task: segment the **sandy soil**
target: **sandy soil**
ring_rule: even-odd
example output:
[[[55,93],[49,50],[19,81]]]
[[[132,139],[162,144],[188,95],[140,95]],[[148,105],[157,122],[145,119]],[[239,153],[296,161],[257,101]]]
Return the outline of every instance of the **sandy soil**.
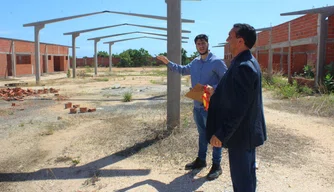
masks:
[[[17,106],[11,107],[12,102],[0,101],[0,191],[69,191],[73,192],[98,191],[232,191],[226,150],[223,157],[223,174],[218,180],[207,182],[205,176],[209,170],[209,166],[199,172],[191,172],[183,170],[184,165],[195,158],[197,133],[191,112],[191,101],[182,97],[182,114],[181,121],[182,127],[171,134],[165,134],[166,104],[166,76],[157,75],[157,69],[141,68],[124,70],[115,68],[113,70],[116,75],[101,77],[90,77],[75,79],[67,79],[65,74],[55,74],[42,77],[44,87],[60,88],[60,95],[66,96],[69,100],[60,100],[52,94],[28,98],[21,102],[16,102]],[[265,116],[268,128],[268,141],[258,149],[257,158],[258,166],[257,175],[259,192],[311,191],[334,192],[334,130],[333,119],[284,112],[265,107],[272,102],[282,102],[272,98],[269,92],[264,92]],[[69,101],[80,106],[97,107],[96,113],[69,114],[68,109],[64,109],[64,103]],[[0,86],[10,82],[34,82],[34,77],[25,77],[18,80],[0,81]],[[125,104],[122,100],[125,92],[132,92],[133,101]],[[188,90],[189,80],[182,77],[182,94]],[[149,71],[155,71],[155,75],[150,74]],[[40,86],[32,86],[34,90]],[[210,162],[210,154],[207,161]]]

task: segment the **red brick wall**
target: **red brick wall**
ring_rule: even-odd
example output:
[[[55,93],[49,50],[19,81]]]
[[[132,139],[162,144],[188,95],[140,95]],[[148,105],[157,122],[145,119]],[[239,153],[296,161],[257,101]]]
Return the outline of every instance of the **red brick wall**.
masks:
[[[293,40],[311,37],[317,35],[317,29],[318,15],[316,14],[311,14],[303,16],[291,21],[291,40]]]
[[[1,54],[0,52],[0,77],[5,77],[7,73],[7,55],[5,54]]]
[[[272,42],[273,44],[276,43],[287,41],[288,41],[288,31],[289,25],[288,23],[284,23],[282,24],[281,24],[272,28]],[[270,36],[266,37],[269,38],[269,37]],[[269,32],[268,33],[269,35]]]
[[[334,15],[333,15],[329,17],[328,18],[328,39],[331,39],[332,41],[331,43],[327,43],[326,50],[326,64],[328,64],[333,61],[334,61]]]
[[[258,35],[257,44],[254,45],[260,46],[264,46],[269,44],[269,31],[265,31],[258,33]]]
[[[89,57],[85,58],[77,58],[76,61],[76,66],[78,67],[82,67],[87,66],[94,67],[94,58],[92,57]],[[98,57],[98,65],[101,66],[108,67],[109,65],[109,57]],[[119,58],[114,58],[113,56],[112,61],[113,65],[117,65],[118,64],[120,60]],[[72,68],[72,58],[70,61],[70,65]]]
[[[317,30],[318,14],[309,14],[290,21],[291,29],[291,35],[290,33],[291,40],[294,40],[312,37],[317,35]],[[317,53],[317,44],[307,45],[292,47],[291,59],[292,63],[292,73],[296,72],[301,74],[304,65],[308,64],[315,67],[316,63]],[[326,45],[326,63],[329,63],[330,61],[334,61],[334,15],[333,15],[328,18],[328,39],[332,39],[332,41]],[[272,28],[272,44],[288,41],[288,34],[289,22],[285,22]],[[257,41],[256,46],[264,46],[269,44],[269,31],[265,31],[258,33]],[[258,60],[260,64],[263,69],[268,69],[268,51],[261,50],[258,54]],[[277,71],[281,70],[280,62],[281,58],[280,49],[275,49],[273,56],[273,71]],[[284,48],[283,55],[283,72],[287,73],[288,48]],[[224,49],[225,55],[225,60],[229,61],[231,60],[228,56],[230,53],[228,46],[226,44]],[[255,51],[253,55],[256,55]]]
[[[11,52],[11,41],[9,40],[1,40],[0,38],[0,52]]]
[[[258,61],[262,69],[267,69],[268,67],[268,58],[269,60],[268,55],[268,51],[260,51],[258,54]]]

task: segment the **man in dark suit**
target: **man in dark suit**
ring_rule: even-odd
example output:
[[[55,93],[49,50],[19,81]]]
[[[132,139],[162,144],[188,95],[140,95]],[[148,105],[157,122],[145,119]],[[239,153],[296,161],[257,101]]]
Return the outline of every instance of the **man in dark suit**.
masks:
[[[207,141],[214,147],[223,147],[228,148],[230,168],[230,172],[233,184],[234,192],[255,192],[256,188],[255,148],[263,144],[267,138],[266,133],[266,128],[263,111],[261,76],[261,71],[258,63],[251,53],[250,50],[256,42],[256,32],[254,28],[247,24],[235,24],[229,33],[227,40],[233,57],[230,67],[221,80],[210,100],[210,104],[208,112],[207,127]]]

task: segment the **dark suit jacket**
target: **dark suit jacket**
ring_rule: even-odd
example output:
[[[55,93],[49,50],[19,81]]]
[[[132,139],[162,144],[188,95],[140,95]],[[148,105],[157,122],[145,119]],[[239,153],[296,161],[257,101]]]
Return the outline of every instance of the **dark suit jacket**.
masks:
[[[214,134],[223,143],[223,147],[230,148],[236,148],[251,149],[263,144],[267,137],[266,134],[266,127],[264,118],[262,96],[261,71],[258,63],[249,50],[242,52],[233,59],[230,67],[221,80],[210,100],[207,122],[207,139],[209,143],[211,138]]]

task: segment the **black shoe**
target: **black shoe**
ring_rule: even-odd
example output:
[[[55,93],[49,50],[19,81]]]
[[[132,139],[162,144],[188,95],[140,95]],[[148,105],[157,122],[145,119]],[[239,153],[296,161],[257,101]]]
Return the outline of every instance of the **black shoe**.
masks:
[[[200,169],[206,167],[207,164],[205,163],[207,162],[200,159],[197,157],[196,160],[191,163],[186,164],[185,169],[186,170]]]
[[[207,179],[211,181],[212,180],[217,179],[219,176],[220,175],[222,174],[222,169],[220,165],[221,164],[213,164],[211,168],[209,173],[208,173],[206,177],[207,177]]]

